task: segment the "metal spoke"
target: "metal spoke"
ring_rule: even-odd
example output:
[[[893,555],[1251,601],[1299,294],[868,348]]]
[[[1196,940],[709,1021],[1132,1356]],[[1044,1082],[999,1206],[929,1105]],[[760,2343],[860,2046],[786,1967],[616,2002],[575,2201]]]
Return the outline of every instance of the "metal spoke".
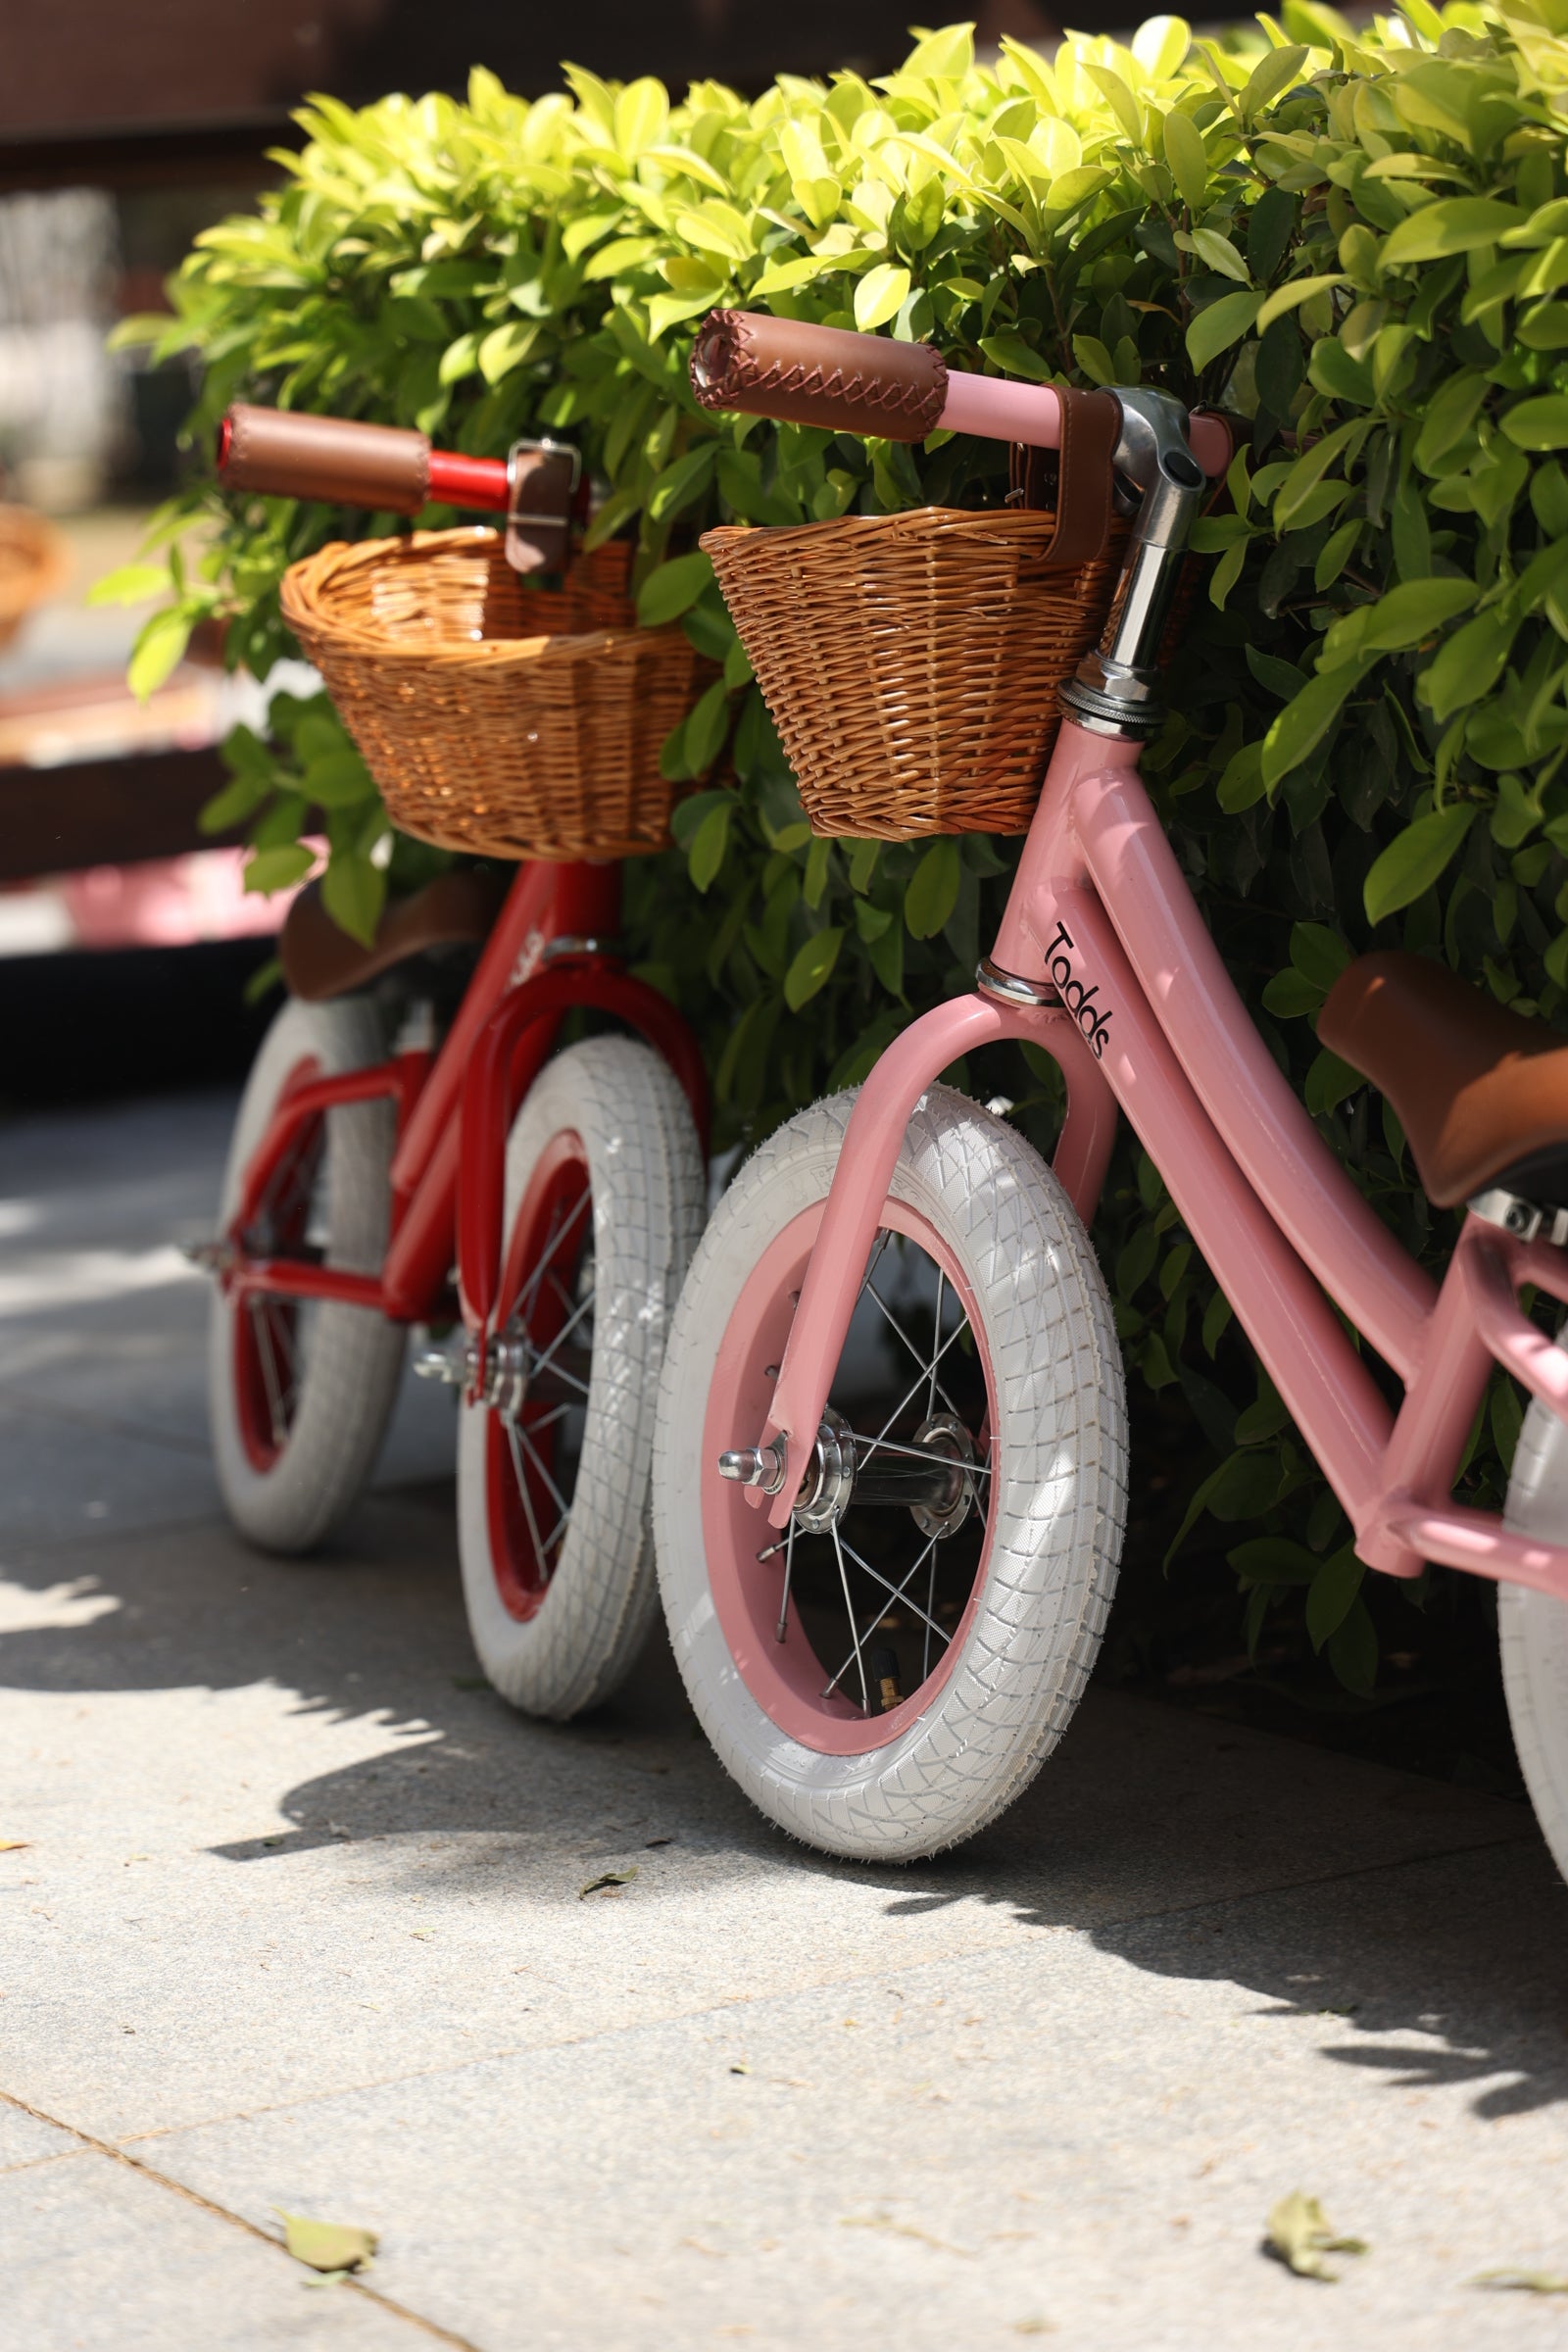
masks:
[[[517,1305],[518,1316],[524,1316],[531,1305],[539,1286],[563,1239],[572,1228],[581,1211],[591,1200],[591,1185],[583,1191],[567,1215],[557,1224],[531,1275]]]
[[[281,1447],[286,1441],[287,1430],[270,1329],[270,1301],[251,1306],[254,1333],[261,1344],[258,1350],[268,1400],[273,1445]]]
[[[936,1538],[930,1538],[903,1583],[896,1591],[890,1585],[885,1588],[893,1594],[894,1605],[905,1596],[908,1587],[929,1555],[932,1560],[932,1581],[934,1589]],[[832,1692],[858,1652],[858,1647],[845,1660],[821,1695],[826,1696]],[[851,1546],[846,1546],[850,1556],[863,1569],[874,1576],[876,1572],[867,1569],[867,1565]],[[942,1632],[931,1619],[926,1619],[928,1630],[925,1637],[927,1661],[929,1654],[929,1641],[930,1631]],[[917,1604],[910,1603],[917,1615],[921,1614]],[[888,1612],[885,1607],[879,1611],[879,1616],[885,1616]],[[852,1613],[851,1626],[854,1634],[854,1621]],[[926,1678],[923,1671],[922,1681]]]
[[[550,1472],[531,1444],[528,1431],[519,1427],[517,1433],[524,1450],[548,1488],[563,1517],[569,1516],[570,1504],[562,1493]]]
[[[859,1568],[881,1586],[895,1603],[905,1598],[907,1587],[926,1554],[922,1552],[902,1586],[896,1587],[850,1545],[846,1544],[844,1548]],[[920,1608],[919,1604],[911,1600],[906,1603],[921,1620],[946,1642],[950,1638],[939,1625]],[[928,1538],[928,1548],[936,1544],[937,1538]],[[879,1610],[879,1616],[887,1614],[886,1608]]]
[[[529,1423],[530,1434],[537,1435],[552,1427],[569,1412],[579,1409],[572,1400],[568,1399],[554,1407],[540,1419]]]
[[[941,1341],[941,1324],[945,1283],[945,1270],[939,1266],[939,1273],[933,1331],[934,1346]],[[936,1381],[935,1358],[933,1358],[930,1374],[930,1384],[926,1407],[926,1419],[931,1418],[935,1410]]]
[[[923,1362],[914,1382],[886,1420],[876,1438],[867,1448],[866,1459],[887,1438],[887,1434],[913,1398],[927,1375],[928,1368]],[[962,1318],[949,1339],[937,1352],[929,1369],[933,1374],[936,1365],[967,1325],[967,1318]],[[961,1418],[946,1392],[937,1384],[944,1402],[950,1412],[954,1413],[956,1418]],[[878,1305],[883,1302],[878,1298]],[[873,1290],[872,1297],[877,1297]]]
[[[975,1477],[990,1477],[991,1471],[989,1464],[963,1462],[960,1458],[880,1437],[868,1444],[863,1454],[859,1452],[860,1439],[856,1439],[858,1462],[868,1460],[872,1452],[878,1451],[935,1465],[962,1470],[967,1475]]]
[[[510,1422],[504,1422],[519,1493],[541,1574],[548,1573],[546,1553],[541,1542],[525,1470],[518,1447],[515,1426]]]
[[[785,1570],[779,1617],[775,1631],[775,1640],[781,1643],[786,1640],[788,1610],[790,1601],[796,1524],[792,1515],[789,1524],[785,1545]]]
[[[922,1637],[922,1685],[928,1677],[930,1665],[930,1638],[934,1623],[934,1607],[936,1571],[937,1565],[935,1541],[928,1547],[931,1556],[928,1584],[925,1630]]]
[[[534,1378],[551,1366],[555,1351],[565,1342],[593,1305],[593,1294],[581,1301],[567,1321],[552,1340],[547,1350],[536,1358],[530,1369],[529,1378]],[[575,1384],[587,1394],[586,1384],[576,1380]],[[562,1373],[560,1377],[571,1379],[572,1375]]]
[[[868,1716],[870,1712],[868,1688],[854,1608],[850,1595],[847,1570],[837,1525],[830,1529],[854,1645],[852,1656],[858,1668],[862,1694],[862,1710]],[[834,1686],[831,1682],[821,1695],[825,1697],[831,1694]]]

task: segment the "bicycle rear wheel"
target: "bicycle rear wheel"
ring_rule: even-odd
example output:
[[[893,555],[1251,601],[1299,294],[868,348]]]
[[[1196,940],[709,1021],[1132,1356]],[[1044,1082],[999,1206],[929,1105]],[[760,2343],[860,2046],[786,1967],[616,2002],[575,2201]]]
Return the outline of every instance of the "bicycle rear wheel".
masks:
[[[1049,1169],[1006,1123],[945,1088],[931,1088],[910,1124],[831,1394],[814,1466],[783,1535],[717,1467],[720,1453],[758,1441],[851,1109],[851,1097],[820,1103],[764,1143],[730,1189],[699,1250],[674,1322],[661,1393],[654,1494],[660,1578],[671,1637],[693,1704],[723,1761],[759,1806],[788,1831],[824,1850],[869,1860],[914,1858],[972,1835],[1021,1792],[1067,1725],[1098,1649],[1114,1585],[1125,1514],[1126,1447],[1122,1369],[1103,1282],[1079,1220]]]
[[[261,1548],[283,1554],[308,1553],[337,1525],[365,1486],[393,1409],[406,1349],[406,1331],[372,1309],[254,1295],[241,1302],[220,1289],[211,1309],[208,1387],[215,1464],[225,1507],[237,1530]],[[390,1100],[339,1106],[300,1126],[260,1205],[253,1243],[257,1255],[318,1253],[331,1266],[373,1274],[379,1269],[387,1242],[395,1118]],[[382,1060],[387,1047],[379,1018],[369,1002],[352,997],[320,1004],[290,1001],[271,1023],[247,1081],[224,1173],[220,1231],[237,1211],[244,1176],[286,1087],[297,1078],[341,1075]]]

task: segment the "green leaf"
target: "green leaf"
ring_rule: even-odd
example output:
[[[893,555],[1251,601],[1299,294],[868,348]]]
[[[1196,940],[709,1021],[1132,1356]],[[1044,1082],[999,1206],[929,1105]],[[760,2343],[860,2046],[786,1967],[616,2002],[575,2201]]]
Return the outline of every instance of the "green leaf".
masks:
[[[1505,606],[1478,614],[1446,640],[1418,681],[1418,689],[1439,721],[1446,719],[1456,710],[1480,700],[1492,691],[1506,662],[1519,623]]]
[[[1198,1487],[1163,1562],[1167,1570],[1186,1537],[1205,1510],[1225,1523],[1258,1517],[1276,1501],[1282,1485],[1282,1466],[1275,1451],[1250,1448],[1236,1451]]]
[[[1321,993],[1325,995],[1352,959],[1350,948],[1339,933],[1324,924],[1302,921],[1293,924],[1290,940],[1291,964]]]
[[[1501,418],[1501,430],[1515,445],[1525,450],[1544,451],[1568,447],[1568,393],[1552,393],[1521,402],[1506,412]]]
[[[127,684],[137,700],[146,701],[168,679],[184,656],[193,624],[189,615],[178,607],[155,612],[139,631],[127,667]]]
[[[1387,269],[1465,253],[1495,242],[1507,230],[1523,226],[1523,217],[1515,207],[1492,198],[1462,197],[1439,200],[1412,213],[1392,230],[1383,246],[1382,263]]]
[[[1256,317],[1256,329],[1260,336],[1279,318],[1318,296],[1344,284],[1346,280],[1342,273],[1328,273],[1295,278],[1278,288],[1262,301]]]
[[[1008,332],[981,337],[979,347],[982,353],[1004,372],[1039,382],[1050,382],[1053,371],[1047,363],[1017,333]]]
[[[1391,590],[1363,612],[1358,643],[1367,651],[1402,650],[1418,645],[1442,626],[1474,604],[1479,590],[1472,580],[1432,577],[1404,582]]]
[[[733,804],[727,800],[707,811],[691,841],[688,854],[688,864],[692,882],[699,892],[706,894],[721,868],[727,851]]]
[[[722,749],[728,732],[729,714],[728,697],[722,679],[709,687],[687,717],[685,736],[685,752],[690,773],[700,777],[710,767]]]
[[[343,745],[313,760],[304,768],[299,787],[309,800],[326,809],[352,807],[374,796],[377,788],[363,758],[350,747]]]
[[[925,851],[905,895],[905,920],[910,935],[921,939],[933,937],[945,927],[956,905],[961,876],[961,863],[957,842],[950,837],[936,841]]]
[[[856,285],[854,300],[854,315],[857,326],[862,332],[870,332],[897,316],[910,289],[910,271],[901,265],[883,264],[868,270]]]
[[[1223,296],[1196,314],[1186,330],[1186,346],[1189,358],[1195,369],[1200,370],[1245,334],[1257,318],[1264,298],[1250,290]]]
[[[168,592],[171,586],[171,577],[168,566],[142,563],[133,563],[119,567],[100,578],[89,590],[85,601],[90,607],[114,604],[129,605],[145,601],[155,595]]]
[[[1415,901],[1440,878],[1461,846],[1478,811],[1476,803],[1451,803],[1416,819],[1389,844],[1374,862],[1365,879],[1363,897],[1367,919],[1374,926]]]
[[[1228,1551],[1227,1562],[1245,1584],[1272,1586],[1298,1586],[1310,1584],[1318,1573],[1322,1562],[1303,1544],[1281,1537],[1258,1537],[1245,1542]]]
[[[368,857],[342,852],[333,854],[321,877],[321,898],[324,907],[339,928],[367,948],[373,944],[386,894],[386,874]]]
[[[1305,1602],[1305,1624],[1315,1650],[1321,1652],[1327,1640],[1343,1625],[1361,1588],[1365,1570],[1350,1544],[1346,1544],[1318,1567]]]
[[[1191,116],[1174,108],[1164,119],[1165,159],[1175,180],[1179,195],[1191,214],[1197,215],[1205,207],[1208,179],[1208,164],[1202,136]]]
[[[302,882],[316,863],[316,853],[306,845],[295,843],[258,851],[247,861],[243,870],[243,887],[246,892],[267,895]]]
[[[1364,654],[1311,679],[1274,720],[1264,740],[1261,764],[1264,783],[1269,790],[1309,756],[1331,727],[1347,698],[1360,682],[1375,657]]]
[[[837,962],[844,936],[843,927],[834,926],[815,934],[806,941],[792,959],[784,978],[784,1000],[791,1010],[797,1011],[824,987]]]
[[[699,550],[662,564],[645,579],[637,600],[638,624],[649,628],[665,624],[687,612],[714,576],[710,559]]]

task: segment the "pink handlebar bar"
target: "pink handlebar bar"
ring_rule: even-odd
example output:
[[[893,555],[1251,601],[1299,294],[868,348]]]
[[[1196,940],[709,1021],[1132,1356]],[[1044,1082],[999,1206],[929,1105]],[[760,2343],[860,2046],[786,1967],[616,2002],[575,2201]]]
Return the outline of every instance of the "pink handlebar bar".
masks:
[[[695,396],[705,408],[742,411],[797,423],[908,441],[921,440],[937,428],[1045,448],[1060,446],[1060,402],[1053,387],[950,370],[933,347],[749,313],[720,311],[706,319],[694,346],[691,368]],[[1219,476],[1229,463],[1232,439],[1222,418],[1197,414],[1190,418],[1189,443],[1205,475]]]

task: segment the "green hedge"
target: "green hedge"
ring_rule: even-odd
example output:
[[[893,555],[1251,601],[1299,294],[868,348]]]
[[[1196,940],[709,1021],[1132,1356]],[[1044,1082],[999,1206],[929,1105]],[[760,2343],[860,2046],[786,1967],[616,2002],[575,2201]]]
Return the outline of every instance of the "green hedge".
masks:
[[[360,112],[316,100],[282,190],[206,235],[172,286],[176,318],[129,328],[204,359],[199,439],[233,396],[408,423],[473,453],[540,428],[577,438],[604,493],[595,533],[635,532],[641,616],[683,625],[726,668],[665,751],[669,771],[696,784],[679,814],[680,853],[631,869],[630,906],[645,963],[706,1035],[726,1139],[754,1136],[825,1088],[855,1081],[911,1013],[964,984],[1004,897],[1016,845],[975,838],[895,848],[814,841],[695,534],[724,516],[770,524],[998,496],[1002,452],[939,433],[917,450],[700,413],[685,382],[691,321],[721,302],[936,341],[954,365],[1046,381],[1156,382],[1250,417],[1252,436],[1198,544],[1218,560],[1171,685],[1174,714],[1147,763],[1157,805],[1243,993],[1334,1148],[1412,1249],[1439,1258],[1452,1234],[1416,1189],[1396,1121],[1314,1037],[1313,1012],[1348,955],[1396,941],[1436,954],[1523,1011],[1557,1014],[1568,979],[1568,45],[1532,7],[1410,4],[1366,34],[1306,4],[1225,45],[1159,18],[1120,44],[1071,38],[1050,59],[1007,40],[996,66],[976,67],[967,26],[929,34],[890,77],[779,82],[753,103],[706,82],[675,104],[650,79],[615,88],[568,69],[569,92],[524,104],[476,72],[467,101],[392,98]],[[1246,1588],[1248,1641],[1294,1612],[1350,1690],[1371,1689],[1378,1645],[1340,1515],[1185,1237],[1150,1164],[1127,1147],[1100,1233],[1129,1357],[1167,1410],[1180,1398],[1212,1451],[1187,1516],[1259,1528],[1230,1555]],[[241,736],[215,822],[255,819],[254,885],[274,888],[304,870],[299,832],[326,823],[330,903],[350,929],[374,921],[385,823],[368,777],[323,707],[280,704],[271,746]],[[160,521],[173,549],[175,599],[147,624],[134,662],[142,686],[168,673],[198,617],[229,613],[231,655],[261,674],[285,647],[275,590],[285,564],[365,520],[278,500],[226,505],[201,480]],[[1020,1124],[1049,1143],[1054,1081],[1005,1049],[962,1078],[1014,1096]],[[1495,1499],[1518,1427],[1518,1398],[1499,1381],[1465,1473],[1476,1499]],[[154,574],[137,569],[107,593],[147,594]]]

